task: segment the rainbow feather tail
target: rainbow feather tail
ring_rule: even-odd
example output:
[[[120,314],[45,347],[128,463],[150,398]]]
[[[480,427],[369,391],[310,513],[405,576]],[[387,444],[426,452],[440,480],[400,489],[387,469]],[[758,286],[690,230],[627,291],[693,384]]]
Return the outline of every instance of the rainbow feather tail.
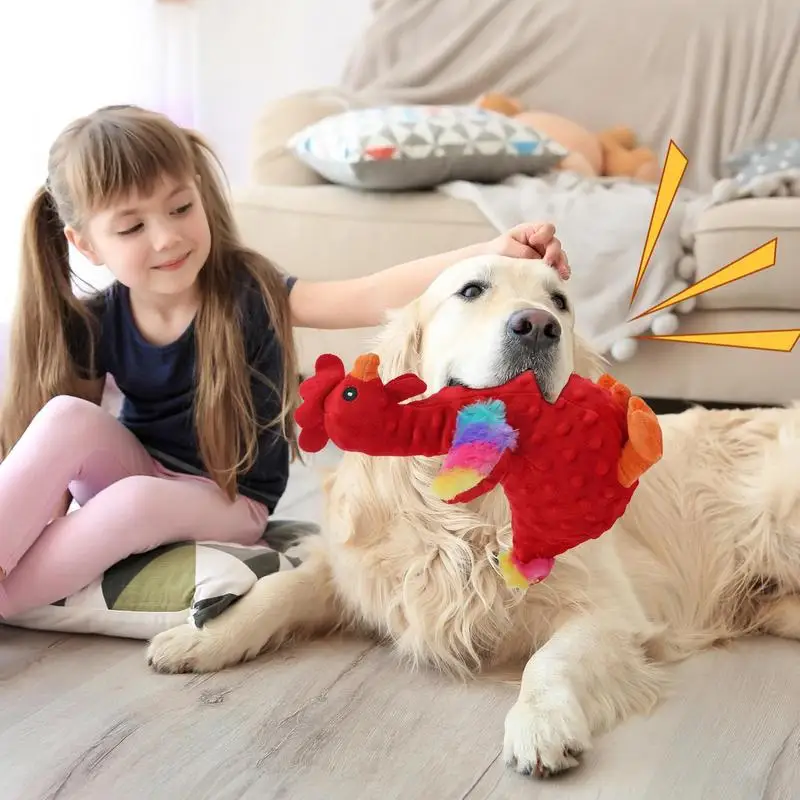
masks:
[[[544,580],[550,573],[554,565],[554,558],[536,558],[524,563],[519,561],[515,556],[512,550],[504,550],[499,553],[498,562],[500,572],[507,586],[513,588],[526,589],[530,585]]]
[[[449,501],[476,487],[489,476],[506,451],[516,446],[518,434],[506,421],[505,404],[499,399],[474,402],[458,411],[453,441],[438,474],[433,480],[432,489],[436,495],[445,501]]]

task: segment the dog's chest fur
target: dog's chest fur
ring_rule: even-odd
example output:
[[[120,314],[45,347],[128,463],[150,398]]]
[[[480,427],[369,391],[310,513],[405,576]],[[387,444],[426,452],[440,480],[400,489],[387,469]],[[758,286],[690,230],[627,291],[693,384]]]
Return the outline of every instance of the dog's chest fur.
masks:
[[[433,497],[428,487],[438,465],[432,459],[376,459],[348,454],[338,479],[329,488],[329,503],[337,526],[330,530],[332,567],[337,591],[354,624],[393,641],[400,652],[416,663],[427,663],[456,672],[475,671],[499,660],[528,656],[545,625],[538,622],[544,610],[536,592],[524,597],[511,592],[503,583],[495,563],[501,539],[505,545],[510,534],[507,502],[500,488],[469,504],[448,505]]]

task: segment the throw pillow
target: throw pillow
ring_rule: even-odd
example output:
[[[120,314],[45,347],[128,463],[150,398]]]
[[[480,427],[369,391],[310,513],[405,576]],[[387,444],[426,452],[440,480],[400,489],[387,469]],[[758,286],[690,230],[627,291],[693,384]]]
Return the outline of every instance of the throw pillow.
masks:
[[[731,175],[716,182],[712,188],[711,195],[714,203],[719,204],[745,198],[764,197],[800,196],[800,137],[780,140],[769,140],[747,148],[732,156],[724,162]]]
[[[347,111],[327,117],[301,130],[290,139],[289,145],[298,158],[330,182],[360,189],[393,191],[426,189],[455,180],[491,183],[499,182],[515,174],[537,175],[549,171],[569,153],[566,149],[532,127],[496,112],[468,105],[460,106],[392,105]]]
[[[199,628],[237,601],[261,578],[277,572],[294,568],[302,563],[301,543],[304,536],[317,534],[320,528],[312,523],[290,520],[270,520],[261,544],[245,546],[210,541],[173,543],[131,556],[114,565],[89,585],[67,598],[7,619],[3,623],[15,627],[76,633],[86,633],[146,640],[167,629],[188,622]]]
[[[736,153],[727,159],[725,163],[731,175],[742,183],[764,174],[778,172],[784,170],[800,168],[800,138],[789,138],[778,140],[769,140],[746,148]]]

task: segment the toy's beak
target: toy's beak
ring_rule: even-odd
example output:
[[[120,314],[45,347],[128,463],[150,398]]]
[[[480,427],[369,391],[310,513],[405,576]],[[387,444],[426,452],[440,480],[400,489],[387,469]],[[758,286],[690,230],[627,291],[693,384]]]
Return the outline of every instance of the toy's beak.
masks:
[[[354,366],[350,373],[352,377],[365,382],[377,379],[378,375],[379,357],[375,354],[369,353],[358,356]]]

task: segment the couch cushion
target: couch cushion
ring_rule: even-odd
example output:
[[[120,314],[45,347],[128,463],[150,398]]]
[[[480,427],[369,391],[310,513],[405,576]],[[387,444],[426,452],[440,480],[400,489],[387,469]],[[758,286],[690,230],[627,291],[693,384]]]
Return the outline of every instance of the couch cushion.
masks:
[[[748,404],[781,405],[795,402],[800,396],[800,343],[789,353],[655,340],[642,340],[633,359],[613,364],[613,375],[642,396],[710,402],[724,402]],[[698,310],[682,318],[678,334],[718,333],[734,330],[750,330],[800,329],[800,312],[792,311],[738,310],[716,311]]]
[[[698,299],[698,308],[713,309],[771,309],[800,310],[800,197],[770,197],[741,199],[710,207],[700,216],[696,233],[695,248],[698,281],[777,236],[777,254],[774,266],[702,295]]]

